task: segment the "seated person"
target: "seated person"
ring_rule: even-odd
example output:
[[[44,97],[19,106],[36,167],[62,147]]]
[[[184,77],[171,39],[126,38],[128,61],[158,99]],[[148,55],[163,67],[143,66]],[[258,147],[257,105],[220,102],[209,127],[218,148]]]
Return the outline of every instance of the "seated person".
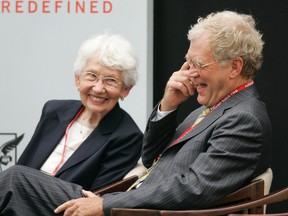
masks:
[[[148,122],[144,136],[142,156],[143,164],[147,167],[151,167],[148,177],[134,188],[128,191],[106,194],[100,197],[75,185],[22,166],[15,166],[0,173],[0,215],[23,215],[36,216],[40,215],[91,216],[109,216],[111,208],[145,208],[174,210],[197,209],[209,206],[251,181],[255,177],[265,172],[270,167],[271,126],[265,104],[261,100],[253,80],[262,63],[262,55],[263,45],[262,36],[255,28],[255,22],[252,16],[229,11],[225,11],[211,14],[204,18],[199,19],[197,24],[193,25],[187,34],[190,44],[185,61],[180,70],[173,73],[166,85],[163,98],[155,108]],[[180,125],[176,124],[177,111],[180,104],[195,94],[201,107],[194,109]]]
[[[75,83],[81,100],[50,100],[44,106],[40,120],[30,142],[19,159],[17,164],[35,168],[58,178],[80,185],[87,190],[93,190],[97,189],[121,179],[134,167],[140,158],[143,134],[129,114],[119,107],[118,100],[127,97],[131,88],[135,85],[137,78],[137,63],[135,54],[130,43],[120,36],[104,34],[88,40],[83,43],[78,53],[74,66]]]

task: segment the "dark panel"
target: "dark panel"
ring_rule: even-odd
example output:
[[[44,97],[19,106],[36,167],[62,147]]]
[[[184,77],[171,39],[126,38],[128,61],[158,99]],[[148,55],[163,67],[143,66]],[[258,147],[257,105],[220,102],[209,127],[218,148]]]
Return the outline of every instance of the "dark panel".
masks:
[[[184,61],[184,57],[189,45],[186,35],[191,24],[194,24],[199,16],[205,16],[209,13],[226,9],[246,13],[252,14],[256,20],[258,29],[262,32],[265,43],[264,52],[264,63],[255,81],[257,87],[263,100],[266,102],[273,129],[272,166],[274,177],[271,191],[276,190],[283,187],[288,186],[288,153],[288,127],[286,123],[288,119],[287,108],[287,96],[288,90],[288,1],[282,0],[204,0],[155,0],[154,5],[154,106],[162,97],[166,82],[172,73],[180,68]],[[191,98],[180,107],[179,118],[181,122],[185,116],[198,105],[195,99]],[[279,204],[268,207],[268,212],[288,211],[288,202]]]

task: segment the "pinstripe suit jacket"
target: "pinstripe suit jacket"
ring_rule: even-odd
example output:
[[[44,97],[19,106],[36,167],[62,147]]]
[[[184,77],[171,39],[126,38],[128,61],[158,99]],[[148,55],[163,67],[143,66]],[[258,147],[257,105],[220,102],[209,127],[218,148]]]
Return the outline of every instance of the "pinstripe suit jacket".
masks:
[[[111,207],[116,207],[166,209],[188,209],[205,207],[222,198],[245,184],[253,178],[266,170],[269,166],[269,150],[271,142],[271,127],[264,103],[260,101],[255,87],[251,86],[231,97],[206,117],[198,125],[173,147],[167,148],[169,144],[182,134],[185,129],[193,123],[204,108],[203,106],[192,112],[176,130],[176,111],[157,122],[150,121],[155,116],[156,108],[148,122],[144,136],[143,153],[142,157],[144,165],[151,166],[153,161],[158,155],[163,154],[148,177],[139,188],[128,192],[104,195],[104,211],[107,216]]]

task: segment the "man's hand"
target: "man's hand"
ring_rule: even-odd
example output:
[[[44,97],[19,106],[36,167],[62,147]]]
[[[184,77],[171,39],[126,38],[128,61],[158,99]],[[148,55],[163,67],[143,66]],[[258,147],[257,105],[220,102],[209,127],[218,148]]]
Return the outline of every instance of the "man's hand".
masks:
[[[58,214],[64,211],[64,212],[63,216],[104,216],[103,209],[102,204],[103,206],[103,199],[97,196],[91,192],[83,190],[84,198],[75,199],[68,201],[57,207],[54,211],[57,215]]]
[[[189,65],[186,61],[182,66],[180,70],[173,73],[166,85],[165,92],[163,98],[161,102],[160,110],[163,111],[169,111],[177,108],[180,104],[186,100],[191,96],[193,96],[195,92],[195,88],[192,82],[194,78],[198,76],[198,74],[194,72],[193,72],[189,69]]]

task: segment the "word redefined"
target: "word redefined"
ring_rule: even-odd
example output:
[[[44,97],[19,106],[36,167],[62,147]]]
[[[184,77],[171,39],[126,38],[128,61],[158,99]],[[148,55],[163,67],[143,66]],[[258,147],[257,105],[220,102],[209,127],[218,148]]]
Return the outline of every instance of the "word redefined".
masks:
[[[0,0],[0,14],[41,14],[39,13],[48,14],[56,14],[60,13],[75,14],[82,14],[86,13],[93,14],[107,14],[112,12],[113,7],[112,0],[53,0]]]

